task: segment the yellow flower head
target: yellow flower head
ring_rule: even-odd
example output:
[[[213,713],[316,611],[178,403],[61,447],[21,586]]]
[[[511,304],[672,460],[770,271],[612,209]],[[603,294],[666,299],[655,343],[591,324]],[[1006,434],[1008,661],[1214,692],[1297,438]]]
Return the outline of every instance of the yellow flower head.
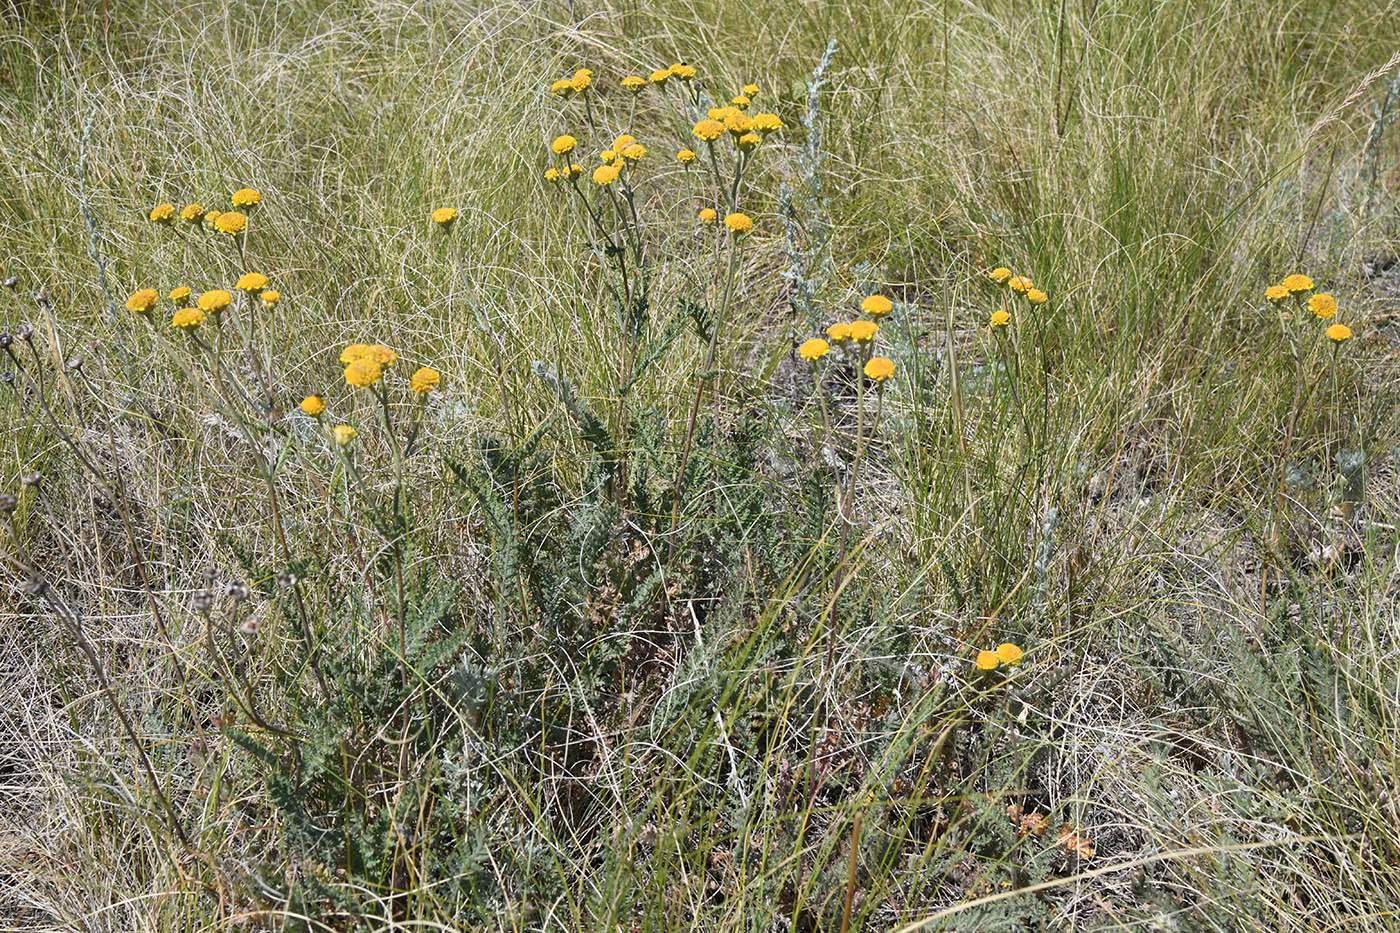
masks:
[[[777,115],[769,113],[760,113],[752,117],[754,128],[762,133],[769,133],[782,129],[784,125],[782,121]]]
[[[1290,292],[1286,286],[1280,284],[1269,286],[1265,291],[1265,297],[1270,301],[1274,303],[1280,302],[1289,296]]]
[[[1282,285],[1287,288],[1290,294],[1296,294],[1312,290],[1314,286],[1313,280],[1308,276],[1301,274],[1291,274],[1283,280]]]
[[[740,136],[737,140],[737,145],[739,149],[746,152],[754,150],[761,144],[762,140],[758,134],[752,132],[748,132]]]
[[[743,86],[742,90],[742,94],[747,97],[751,98],[758,95],[760,91],[759,87],[755,84],[750,83]]]
[[[737,111],[726,116],[723,121],[725,127],[734,137],[739,137],[752,131],[753,127],[753,119],[742,113]]]
[[[804,342],[799,348],[799,355],[804,359],[815,362],[829,353],[830,347],[827,341],[819,338],[813,338]]]
[[[234,192],[231,198],[232,205],[237,208],[245,208],[254,206],[259,204],[261,200],[261,195],[257,190],[245,187]]]
[[[995,652],[999,661],[1003,664],[1010,666],[1015,666],[1021,662],[1023,655],[1023,651],[1019,646],[1013,643],[1007,642],[998,646]]]
[[[712,118],[707,118],[696,123],[692,131],[695,136],[704,142],[711,143],[720,138],[726,132],[723,124]]]
[[[353,387],[362,388],[370,387],[379,381],[382,376],[383,370],[382,366],[374,360],[369,358],[362,358],[348,364],[343,374],[347,384]]]
[[[895,365],[893,361],[884,357],[874,357],[865,364],[863,370],[867,378],[878,384],[882,383],[894,375]]]
[[[890,313],[893,309],[893,305],[889,298],[882,295],[871,295],[862,300],[860,307],[863,312],[873,318],[878,319]]]
[[[687,64],[679,63],[674,63],[669,67],[668,72],[673,76],[679,78],[684,81],[689,81],[694,78],[697,73],[695,67]]]
[[[740,114],[739,109],[731,104],[719,107],[711,108],[707,112],[708,118],[721,122],[731,116]]]
[[[431,215],[432,221],[443,228],[450,227],[458,217],[458,211],[451,207],[441,207],[434,210]]]
[[[560,171],[556,168],[549,168],[544,173],[544,180],[551,182],[556,182],[560,180],[561,176]]]
[[[1025,295],[1028,301],[1034,304],[1044,304],[1048,299],[1048,295],[1042,290],[1033,287],[1026,290]]]
[[[1308,307],[1319,319],[1329,319],[1337,313],[1338,306],[1334,297],[1327,293],[1316,293],[1308,300]]]
[[[653,84],[660,85],[664,85],[671,76],[669,69],[659,69],[652,72],[649,76],[649,81]]]
[[[179,329],[192,329],[206,322],[206,314],[198,308],[186,307],[175,312],[171,321],[171,327]]]
[[[266,289],[259,296],[264,307],[270,309],[280,301],[280,293],[274,289]]]
[[[1002,327],[1007,326],[1010,322],[1011,316],[1008,311],[1002,309],[994,312],[990,318],[990,322],[993,327]]]
[[[365,357],[377,363],[383,367],[387,367],[396,362],[398,358],[396,352],[387,346],[382,344],[375,344],[367,348]]]
[[[598,167],[593,173],[592,178],[594,182],[600,185],[607,185],[612,183],[619,177],[621,170],[621,163],[613,163]]]
[[[1012,275],[1011,269],[1005,267],[998,267],[987,272],[987,277],[999,284],[1005,283]]]
[[[212,228],[213,228],[218,218],[222,212],[216,209],[210,209],[205,212],[203,216],[204,222]]]
[[[978,653],[975,660],[976,667],[982,671],[990,671],[995,670],[999,662],[999,657],[995,651],[991,651],[983,650]]]
[[[172,222],[175,216],[175,209],[173,204],[167,203],[162,203],[151,210],[148,216],[150,221],[154,223],[168,224]]]
[[[623,134],[616,139],[610,147],[610,149],[620,152],[637,141],[631,134]]]
[[[125,305],[128,310],[137,313],[147,313],[152,310],[159,298],[158,292],[154,289],[146,288],[134,292],[126,301]]]
[[[621,79],[620,83],[622,87],[634,93],[638,93],[646,87],[648,83],[646,79],[640,76],[630,75]]]
[[[878,325],[872,321],[862,320],[850,322],[849,329],[850,338],[857,343],[865,343],[873,340],[879,329]]]
[[[851,324],[843,322],[838,322],[827,327],[826,332],[830,342],[840,345],[850,341],[852,339],[851,332]]]
[[[726,225],[733,234],[738,235],[749,232],[752,228],[753,223],[751,218],[747,215],[741,212],[735,212],[726,216],[724,221]]]
[[[221,212],[213,223],[218,231],[231,236],[241,233],[246,229],[247,219],[245,215],[237,211]]]
[[[199,308],[207,313],[214,313],[222,311],[232,303],[232,297],[229,292],[221,289],[215,289],[201,294],[197,301]]]
[[[570,82],[573,89],[576,93],[582,93],[591,86],[592,80],[592,70],[584,68],[575,72]]]
[[[677,152],[676,157],[678,161],[684,164],[690,164],[696,160],[696,153],[690,149],[682,149]]]
[[[712,224],[716,222],[718,214],[713,208],[702,208],[698,214],[698,219],[705,224]]]
[[[611,163],[616,161],[619,157],[617,151],[613,149],[605,149],[600,154],[600,159],[606,163]]]
[[[1335,343],[1339,344],[1351,338],[1353,333],[1346,325],[1338,323],[1328,327],[1325,332],[1326,336]]]
[[[201,204],[195,203],[191,203],[181,209],[180,214],[181,219],[188,223],[197,223],[202,220],[205,214],[205,209]]]
[[[267,288],[269,281],[265,275],[250,272],[245,274],[239,278],[236,284],[237,289],[250,294],[257,294]]]
[[[582,174],[584,170],[582,165],[575,163],[570,165],[566,169],[562,170],[567,173],[571,177],[576,177]]]
[[[731,104],[741,110],[747,109],[751,102],[750,98],[741,94],[734,96],[731,100]]]
[[[1029,291],[1033,286],[1032,282],[1028,277],[1022,276],[1014,276],[1007,281],[1007,285],[1014,291],[1023,294]]]
[[[168,297],[174,302],[181,303],[188,299],[191,294],[191,288],[182,286],[174,289],[170,292]]]
[[[301,402],[299,408],[307,415],[313,417],[317,417],[321,415],[325,408],[324,400],[318,395],[313,394],[305,397]]]
[[[575,137],[566,134],[556,137],[551,144],[551,150],[557,154],[563,155],[569,153],[575,148],[577,141]]]
[[[332,431],[335,441],[338,446],[344,447],[350,444],[357,436],[358,432],[352,427],[348,425],[338,425]]]
[[[638,161],[646,155],[646,149],[640,144],[635,142],[620,150],[622,156],[631,161]]]
[[[565,98],[571,97],[575,92],[573,84],[571,80],[566,78],[557,80],[551,84],[550,91],[557,96]]]
[[[413,373],[410,379],[410,386],[413,391],[421,395],[425,395],[433,391],[437,388],[441,377],[439,371],[426,367],[421,367]]]
[[[370,345],[362,344],[351,344],[346,347],[339,356],[339,363],[348,364],[370,357],[374,349]]]

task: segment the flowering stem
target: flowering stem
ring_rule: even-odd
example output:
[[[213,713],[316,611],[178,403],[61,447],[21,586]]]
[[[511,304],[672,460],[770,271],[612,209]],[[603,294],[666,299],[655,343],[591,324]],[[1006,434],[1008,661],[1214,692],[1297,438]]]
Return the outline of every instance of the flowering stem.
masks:
[[[718,338],[724,322],[732,292],[737,265],[737,241],[732,235],[729,239],[729,251],[725,283],[718,312],[711,323],[711,332],[704,365],[689,415],[683,450],[675,482],[675,497],[670,531],[674,532],[677,525],[686,469],[696,427],[698,412],[704,392],[706,378],[714,378],[711,373],[715,361]],[[675,541],[673,536],[668,547],[668,555],[674,552]]]

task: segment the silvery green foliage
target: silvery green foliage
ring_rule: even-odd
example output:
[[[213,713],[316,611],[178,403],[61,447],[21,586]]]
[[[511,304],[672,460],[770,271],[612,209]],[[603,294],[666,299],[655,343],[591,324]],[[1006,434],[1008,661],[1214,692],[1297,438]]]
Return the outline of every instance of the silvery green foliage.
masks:
[[[823,324],[817,308],[817,298],[826,283],[831,264],[829,251],[830,225],[827,216],[828,200],[824,194],[821,171],[824,160],[821,103],[821,93],[826,83],[826,75],[838,45],[833,38],[828,44],[808,83],[808,107],[801,121],[807,134],[798,161],[800,180],[795,191],[785,183],[780,187],[779,204],[785,235],[785,253],[789,265],[782,275],[789,284],[789,304],[798,315],[805,317],[809,328],[817,331]]]
[[[1365,467],[1366,459],[1363,451],[1358,449],[1342,449],[1335,454],[1334,462],[1342,480],[1342,496],[1345,501],[1358,502],[1363,500],[1366,474]]]

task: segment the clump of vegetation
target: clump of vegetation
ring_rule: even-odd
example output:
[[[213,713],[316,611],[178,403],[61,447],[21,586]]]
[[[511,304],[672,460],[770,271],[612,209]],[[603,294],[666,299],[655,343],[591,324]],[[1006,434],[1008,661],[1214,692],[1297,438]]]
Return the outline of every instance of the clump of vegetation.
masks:
[[[7,123],[0,330],[0,537],[14,746],[4,759],[0,911],[30,929],[749,929],[1378,928],[1396,891],[1394,621],[1396,376],[1388,311],[1400,288],[1384,275],[1400,226],[1375,193],[1397,189],[1382,11],[1359,11],[1348,27],[1304,3],[1264,39],[1235,13],[1137,2],[1050,14],[852,7],[800,15],[789,35],[756,41],[751,8],[548,11],[439,4],[315,8],[283,0],[253,23],[222,7],[34,12],[9,21],[0,59]],[[227,55],[208,56],[205,23],[223,24]],[[1380,93],[1371,122],[1349,108]]]

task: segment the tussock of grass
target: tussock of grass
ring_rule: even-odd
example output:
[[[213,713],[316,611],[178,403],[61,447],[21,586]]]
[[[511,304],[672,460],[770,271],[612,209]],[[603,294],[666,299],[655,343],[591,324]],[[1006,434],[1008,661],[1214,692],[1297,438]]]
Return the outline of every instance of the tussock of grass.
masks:
[[[1019,928],[1392,929],[1397,887],[1396,436],[1397,195],[1393,10],[1374,3],[727,4],[204,3],[17,7],[0,13],[0,269],[0,330],[35,329],[0,366],[23,376],[0,387],[0,492],[17,496],[0,574],[0,916],[25,929],[1014,929]],[[157,202],[218,204],[244,184],[263,193],[246,246],[282,295],[266,345],[282,416],[251,438],[177,342],[158,338],[120,305],[136,287],[227,287],[243,268],[228,244],[156,228],[144,216]],[[741,208],[754,216],[709,374],[703,372],[727,255],[693,219],[715,196],[672,161],[695,116],[649,88],[630,120],[615,81],[683,59],[720,100],[752,80],[787,127],[757,158]],[[627,338],[592,236],[540,177],[556,134],[576,131],[590,172],[602,141],[626,130],[647,144],[648,316]],[[791,300],[785,239],[810,252],[830,224],[830,273],[813,287],[821,324],[852,318],[865,293],[895,298],[876,345],[897,373],[877,397],[838,350],[815,369],[792,349],[817,333]],[[396,425],[422,418],[405,464],[340,378],[342,347],[381,341],[398,349]],[[803,185],[809,76],[833,37],[838,44],[819,97],[824,201],[782,220],[780,190]],[[1337,298],[1355,338],[1333,351],[1305,310],[1264,300],[1264,287],[1300,269]],[[363,491],[295,402],[314,391],[356,425]],[[582,66],[604,91],[596,134],[547,87]],[[1051,298],[1037,311],[984,276],[998,264],[1030,276]],[[443,371],[443,388],[419,408],[400,383],[419,364]],[[1026,649],[1020,665],[979,675],[971,658],[1006,641]],[[231,630],[216,632],[195,605],[212,580]],[[461,211],[449,236],[426,220],[442,204]],[[258,456],[296,450],[267,484]],[[229,580],[249,582],[250,598],[227,609]],[[1005,334],[986,325],[1001,306],[1014,312]],[[229,377],[258,384],[241,358]]]

